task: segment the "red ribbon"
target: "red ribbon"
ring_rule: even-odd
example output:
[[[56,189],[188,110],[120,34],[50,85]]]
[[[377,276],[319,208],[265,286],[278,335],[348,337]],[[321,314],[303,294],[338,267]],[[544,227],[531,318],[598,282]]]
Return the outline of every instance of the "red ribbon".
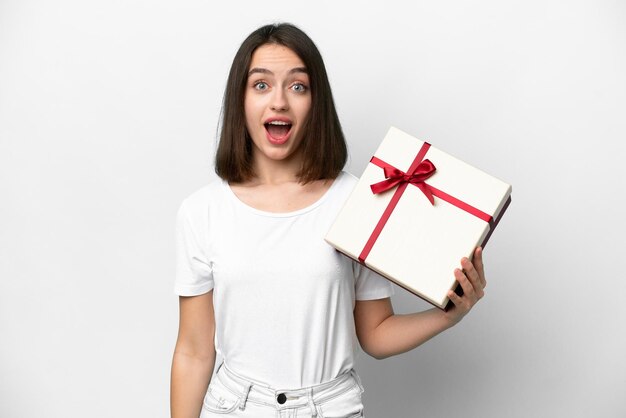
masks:
[[[402,171],[394,167],[387,165],[383,167],[384,173],[386,180],[370,185],[371,189],[374,194],[378,194],[391,189],[401,183],[411,183],[420,189],[429,200],[432,205],[434,205],[434,201],[433,194],[428,185],[424,181],[433,175],[436,170],[436,168],[430,160],[426,159],[418,164],[413,173],[409,174]],[[377,159],[375,156],[371,159]]]
[[[495,227],[492,216],[424,182],[428,178],[432,176],[436,169],[433,163],[428,160],[423,160],[430,146],[429,142],[424,142],[413,162],[406,173],[373,156],[370,162],[384,169],[386,179],[370,186],[374,194],[378,194],[398,186],[388,205],[365,245],[358,259],[363,264],[404,192],[408,184],[412,184],[420,189],[434,206],[434,195],[490,224],[491,228]]]

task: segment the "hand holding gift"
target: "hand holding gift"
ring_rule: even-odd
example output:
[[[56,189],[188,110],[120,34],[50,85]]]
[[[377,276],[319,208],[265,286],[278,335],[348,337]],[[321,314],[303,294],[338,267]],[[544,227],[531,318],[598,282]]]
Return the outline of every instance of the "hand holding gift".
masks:
[[[484,289],[486,286],[486,282],[482,257],[482,247],[477,247],[474,252],[473,262],[465,257],[461,260],[461,265],[462,269],[455,269],[454,274],[455,278],[463,290],[463,294],[459,295],[450,289],[448,296],[453,306],[447,310],[446,315],[452,323],[456,323],[460,321],[484,295]]]
[[[444,311],[438,308],[407,314],[395,314],[390,298],[371,300],[357,300],[354,312],[356,329],[360,344],[364,351],[376,358],[380,359],[406,352],[411,350],[458,323],[484,295],[484,290],[486,283],[482,258],[482,247],[478,247],[473,252],[473,262],[464,256],[460,264],[461,269],[455,269],[453,276],[459,284],[458,292],[464,294],[460,295],[450,290],[450,307]]]

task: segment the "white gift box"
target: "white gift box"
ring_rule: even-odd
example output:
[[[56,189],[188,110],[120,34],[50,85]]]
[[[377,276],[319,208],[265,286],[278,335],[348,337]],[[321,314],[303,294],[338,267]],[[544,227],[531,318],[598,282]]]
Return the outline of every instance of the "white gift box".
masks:
[[[454,277],[454,268],[460,268],[460,259],[465,256],[471,259],[474,249],[485,244],[510,202],[511,186],[421,140],[392,127],[387,134],[325,238],[327,242],[344,254],[358,261],[409,291],[444,310],[449,302],[447,293],[458,285]],[[418,176],[413,173],[427,172]],[[378,191],[385,186],[390,189]]]

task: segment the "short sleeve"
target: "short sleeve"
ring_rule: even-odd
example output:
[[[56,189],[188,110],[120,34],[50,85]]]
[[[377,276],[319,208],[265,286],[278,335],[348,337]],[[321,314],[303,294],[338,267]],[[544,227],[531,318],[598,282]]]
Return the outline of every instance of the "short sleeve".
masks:
[[[377,273],[364,266],[352,260],[355,279],[355,300],[368,300],[381,299],[392,296],[395,292],[392,283]]]
[[[176,219],[176,276],[174,289],[174,293],[183,296],[193,296],[205,293],[211,290],[214,286],[213,276],[211,266],[203,246],[205,240],[199,239],[207,232],[202,230],[204,223],[199,219],[194,219],[189,215],[188,201],[183,201],[178,211]]]

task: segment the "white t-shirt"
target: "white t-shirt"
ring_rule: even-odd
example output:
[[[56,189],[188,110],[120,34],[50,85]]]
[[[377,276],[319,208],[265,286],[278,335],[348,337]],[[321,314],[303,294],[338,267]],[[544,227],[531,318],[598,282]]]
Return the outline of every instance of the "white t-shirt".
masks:
[[[271,213],[252,208],[238,199],[226,181],[219,179],[198,190],[183,201],[177,214],[177,269],[175,293],[182,296],[200,295],[214,289],[213,296],[216,326],[215,347],[230,369],[256,380],[266,382],[280,388],[298,388],[324,383],[352,368],[359,346],[355,331],[353,312],[355,301],[385,298],[395,293],[390,282],[333,249],[323,238],[358,180],[350,174],[343,171],[320,199],[308,207],[288,213]]]

